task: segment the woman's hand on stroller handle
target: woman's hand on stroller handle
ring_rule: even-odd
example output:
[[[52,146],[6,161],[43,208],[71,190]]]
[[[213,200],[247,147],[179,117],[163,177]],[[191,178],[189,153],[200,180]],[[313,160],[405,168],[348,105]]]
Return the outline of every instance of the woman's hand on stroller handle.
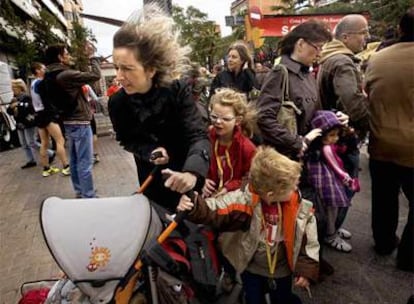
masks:
[[[169,161],[169,156],[165,148],[161,147],[159,147],[152,151],[152,152],[150,156],[150,162],[151,162],[156,165],[164,165],[168,163]]]
[[[174,191],[181,193],[185,193],[191,190],[195,187],[197,181],[197,177],[193,173],[187,172],[180,172],[174,171],[170,169],[165,169],[160,172],[164,175],[165,179],[164,186]]]

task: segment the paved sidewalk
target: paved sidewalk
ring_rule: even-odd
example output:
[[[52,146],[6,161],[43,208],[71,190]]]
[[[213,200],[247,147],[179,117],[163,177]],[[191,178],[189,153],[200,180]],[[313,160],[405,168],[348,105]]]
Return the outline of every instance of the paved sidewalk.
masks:
[[[70,178],[56,175],[43,179],[40,166],[21,171],[20,167],[24,162],[24,156],[20,148],[0,153],[0,304],[16,304],[20,296],[20,287],[23,282],[56,277],[59,271],[46,246],[41,233],[39,221],[39,209],[42,201],[49,196],[56,196],[73,199],[74,195],[71,185]],[[407,273],[396,270],[394,266],[395,255],[388,257],[377,257],[373,251],[370,224],[370,194],[366,155],[362,155],[361,183],[363,191],[356,196],[345,225],[354,235],[352,239],[353,251],[347,254],[328,249],[326,251],[327,258],[336,268],[336,273],[321,284],[312,287],[313,298],[309,299],[305,293],[298,290],[305,304],[326,304],[330,303],[345,304],[405,304],[409,295],[414,294],[414,278],[412,273]],[[132,156],[121,149],[117,142],[110,136],[99,137],[98,149],[102,161],[94,167],[94,181],[100,197],[128,195],[134,191],[137,185],[135,166]],[[399,232],[406,220],[407,212],[407,205],[405,201],[402,205]]]

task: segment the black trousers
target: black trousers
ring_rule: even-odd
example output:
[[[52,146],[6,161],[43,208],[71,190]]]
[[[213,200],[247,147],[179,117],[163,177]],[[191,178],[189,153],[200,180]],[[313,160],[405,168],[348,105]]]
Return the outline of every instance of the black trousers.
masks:
[[[393,163],[370,159],[369,168],[370,166],[372,199],[372,231],[376,249],[384,252],[391,251],[395,247],[396,235],[396,230],[398,225],[399,213],[399,194],[401,189],[408,200],[409,204],[409,211],[407,220],[398,249],[397,260],[398,264],[412,269],[414,257],[413,249],[414,245],[414,223],[413,219],[414,205],[414,168],[400,166]]]

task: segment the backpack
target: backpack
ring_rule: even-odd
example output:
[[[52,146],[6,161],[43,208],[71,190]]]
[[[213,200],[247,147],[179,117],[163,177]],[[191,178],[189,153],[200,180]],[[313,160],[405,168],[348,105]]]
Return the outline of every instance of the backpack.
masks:
[[[180,224],[161,245],[156,242],[150,243],[143,253],[145,261],[150,264],[152,262],[165,271],[183,280],[194,293],[197,299],[204,303],[211,303],[215,301],[219,295],[219,291],[217,287],[219,280],[220,270],[218,258],[215,246],[215,235],[213,231],[206,226],[195,224],[187,220],[183,220]],[[168,222],[166,215],[169,212],[160,206],[152,202],[152,205],[159,215],[162,222]]]
[[[61,83],[57,80],[57,76],[65,70],[55,70],[57,71],[47,72],[45,75],[43,80],[39,81],[38,87],[38,91],[44,105],[46,109],[50,109],[57,113],[60,116],[66,116],[72,114],[75,110],[78,104],[78,94],[80,93],[80,89],[75,98],[68,93]]]

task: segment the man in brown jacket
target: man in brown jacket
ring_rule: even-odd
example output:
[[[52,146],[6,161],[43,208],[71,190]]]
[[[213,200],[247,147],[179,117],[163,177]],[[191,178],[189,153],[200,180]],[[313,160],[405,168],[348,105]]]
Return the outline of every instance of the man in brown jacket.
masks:
[[[323,47],[320,62],[321,65],[318,72],[318,83],[321,102],[324,110],[330,110],[334,109],[342,111],[349,116],[350,124],[363,134],[368,130],[368,123],[367,96],[363,93],[362,76],[359,65],[360,61],[355,55],[363,50],[369,37],[368,23],[364,16],[360,15],[346,15],[338,24],[335,30],[334,39]]]
[[[362,75],[360,71],[360,61],[355,55],[363,50],[369,37],[368,23],[364,16],[360,15],[352,14],[342,18],[336,27],[333,40],[324,46],[321,54],[320,65],[317,78],[321,105],[324,110],[338,110],[343,112],[349,116],[349,125],[354,128],[360,139],[364,138],[368,129],[368,108],[367,97],[363,90],[362,79]],[[348,135],[343,143],[348,147],[346,153],[341,157],[344,163],[345,168],[352,178],[358,177],[359,165],[359,156],[358,139],[351,135]],[[340,228],[345,220],[348,208],[344,207],[339,210],[336,226]],[[348,194],[352,196],[353,192]]]
[[[414,223],[413,219],[414,207],[413,187],[414,183],[414,64],[414,6],[401,18],[400,29],[401,37],[399,42],[378,52],[371,58],[366,72],[367,90],[369,96],[370,126],[370,138],[369,145],[372,194],[372,226],[376,252],[380,254],[391,254],[398,245],[397,268],[408,271],[413,271],[414,257]],[[399,209],[398,209],[400,187],[409,201],[409,210],[407,222],[399,246],[396,231],[398,224]]]
[[[61,85],[57,88],[61,96],[68,94],[76,105],[75,109],[69,113],[62,113],[62,117],[65,130],[65,135],[68,141],[70,160],[70,172],[72,184],[77,198],[91,198],[96,196],[93,183],[92,168],[93,163],[92,160],[92,130],[90,124],[92,117],[92,113],[88,102],[82,91],[82,86],[86,84],[91,84],[100,79],[101,75],[98,58],[92,56],[95,50],[91,45],[88,45],[86,50],[90,58],[90,71],[84,72],[76,70],[70,68],[71,61],[71,57],[65,45],[58,44],[49,46],[46,51],[47,71],[45,77],[50,73],[56,73],[56,82]]]

